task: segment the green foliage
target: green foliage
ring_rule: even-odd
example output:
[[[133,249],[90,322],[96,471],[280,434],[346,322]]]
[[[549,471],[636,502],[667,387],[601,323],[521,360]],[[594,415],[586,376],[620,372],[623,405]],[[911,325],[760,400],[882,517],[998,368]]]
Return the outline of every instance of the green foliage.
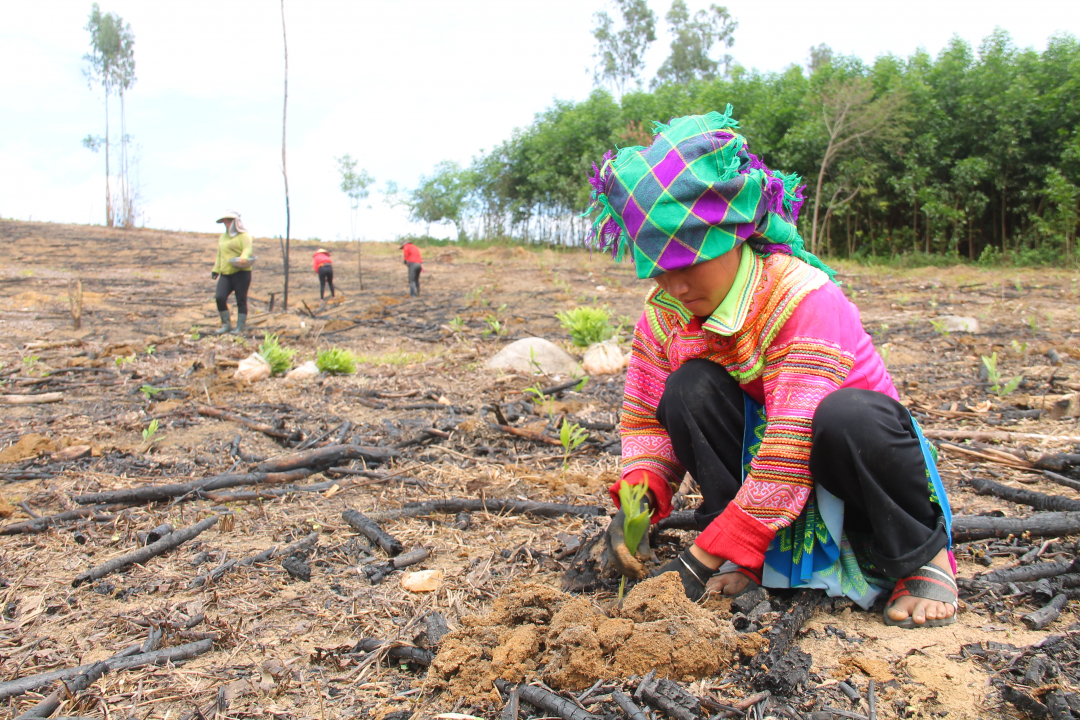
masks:
[[[609,339],[615,334],[616,329],[611,326],[609,320],[610,316],[607,309],[584,306],[579,306],[571,310],[555,313],[563,328],[569,332],[573,343],[577,346],[584,347]]]
[[[264,342],[259,347],[259,355],[270,365],[272,374],[277,375],[283,374],[292,368],[292,359],[296,353],[295,349],[286,348],[280,345],[277,334],[264,333]]]
[[[147,400],[150,400],[159,394],[166,391],[179,389],[175,387],[163,387],[159,388],[148,384],[143,384],[139,389],[144,395]]]
[[[708,80],[716,77],[721,67],[725,76],[732,62],[732,56],[725,54],[714,60],[710,55],[716,44],[729,48],[733,45],[737,21],[733,20],[726,8],[713,4],[706,10],[700,10],[692,17],[684,0],[674,0],[666,17],[672,36],[670,53],[658,70],[653,83],[654,87],[667,83],[686,84],[695,80]]]
[[[986,367],[991,391],[996,393],[1000,396],[1006,396],[1015,391],[1023,380],[1023,376],[1018,376],[1002,384],[1003,379],[997,367],[998,359],[997,353],[993,352],[991,356],[981,356],[982,363]]]
[[[568,463],[569,455],[588,438],[588,432],[575,423],[568,422],[564,417],[560,430],[560,441],[564,450],[563,457],[563,473],[565,473]]]
[[[136,356],[137,355],[133,354],[128,356],[119,356],[115,358],[114,362],[118,367],[122,368],[128,364],[132,363],[136,360]]]
[[[616,22],[605,10],[594,13],[595,26],[592,33],[596,43],[595,57],[599,61],[594,73],[594,81],[597,85],[609,84],[616,93],[621,94],[631,84],[641,85],[640,74],[645,66],[645,53],[651,43],[656,40],[655,28],[656,16],[645,0],[614,0],[622,17],[622,27],[616,31]]]
[[[645,499],[648,489],[648,483],[640,483],[632,485],[624,481],[619,488],[620,506],[624,514],[624,528],[625,544],[631,554],[635,554],[643,536],[648,529],[650,522],[651,512]]]
[[[433,176],[422,178],[418,187],[414,189],[405,203],[409,207],[411,219],[429,224],[444,222],[451,222],[457,227],[459,238],[465,238],[464,219],[467,198],[472,188],[472,179],[469,171],[461,168],[456,162],[444,161],[436,165]]]
[[[945,329],[945,324],[942,320],[930,319],[929,321],[936,332],[941,335],[945,337],[949,336],[949,331]]]
[[[155,437],[159,429],[159,420],[155,418],[150,421],[147,427],[142,430],[142,437],[145,443],[151,444],[155,441]]]
[[[316,365],[320,371],[333,375],[355,374],[356,370],[357,356],[349,350],[337,347],[319,351],[316,360]]]
[[[1033,264],[1076,263],[1075,241],[1080,215],[1080,105],[1077,98],[1080,42],[1070,35],[1053,36],[1043,50],[1018,49],[1005,31],[996,31],[975,48],[956,37],[935,58],[920,50],[908,57],[886,55],[866,61],[819,46],[812,50],[810,68],[793,66],[781,72],[761,72],[733,66],[727,76],[681,81],[662,82],[649,92],[633,89],[634,77],[619,98],[600,88],[579,102],[558,100],[467,168],[454,171],[455,211],[428,216],[457,218],[459,232],[494,241],[510,239],[553,246],[582,245],[588,224],[571,219],[588,207],[590,187],[583,180],[607,150],[650,143],[652,121],[725,108],[730,101],[753,153],[773,168],[800,174],[809,185],[798,228],[805,239],[819,238],[819,255],[903,266],[968,262],[991,266],[1008,263]],[[847,125],[831,144],[824,117],[833,118],[851,100],[862,124]],[[817,233],[812,232],[818,175],[823,166]],[[617,33],[618,12],[613,12],[609,34]],[[879,132],[877,119],[888,125],[888,132]],[[708,58],[717,59],[716,45]]]

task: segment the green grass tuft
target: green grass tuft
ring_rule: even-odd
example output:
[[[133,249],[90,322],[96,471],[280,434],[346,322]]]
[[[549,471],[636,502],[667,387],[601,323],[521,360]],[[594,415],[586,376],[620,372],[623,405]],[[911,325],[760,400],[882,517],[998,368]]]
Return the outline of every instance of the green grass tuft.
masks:
[[[271,367],[272,374],[277,375],[284,374],[292,368],[292,359],[297,350],[281,347],[277,334],[266,333],[262,344],[259,349],[259,354]]]
[[[569,331],[573,343],[580,347],[587,347],[595,343],[602,342],[612,337],[617,330],[610,324],[608,311],[602,308],[580,306],[568,311],[555,313],[563,328]]]
[[[354,374],[356,370],[357,356],[348,350],[337,347],[319,351],[316,361],[316,365],[320,371],[333,375]]]

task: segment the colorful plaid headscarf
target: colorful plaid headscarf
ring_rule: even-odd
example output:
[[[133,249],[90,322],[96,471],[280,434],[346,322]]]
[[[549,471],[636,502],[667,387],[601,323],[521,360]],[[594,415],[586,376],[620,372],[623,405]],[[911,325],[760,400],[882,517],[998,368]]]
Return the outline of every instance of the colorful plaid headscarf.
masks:
[[[655,141],[648,147],[629,147],[605,154],[601,168],[593,165],[595,177],[591,177],[593,208],[601,210],[592,227],[600,249],[610,249],[615,260],[620,260],[629,243],[639,279],[650,278],[715,258],[748,241],[762,253],[780,252],[795,256],[833,276],[833,271],[805,249],[795,223],[804,199],[799,175],[771,171],[747,149],[747,139],[735,132],[739,123],[731,117],[733,109],[729,103],[724,114],[716,112],[673,119],[669,124],[654,123]]]

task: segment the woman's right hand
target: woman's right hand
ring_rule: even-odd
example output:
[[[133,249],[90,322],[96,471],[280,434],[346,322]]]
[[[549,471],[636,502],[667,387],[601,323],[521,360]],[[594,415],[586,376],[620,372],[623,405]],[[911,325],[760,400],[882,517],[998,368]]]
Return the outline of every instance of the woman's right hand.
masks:
[[[643,535],[636,551],[631,551],[626,547],[624,530],[625,514],[621,508],[612,519],[606,532],[605,538],[608,562],[615,567],[620,574],[633,579],[641,579],[645,577],[647,572],[641,561],[652,558],[652,553],[649,543],[647,530]]]
[[[218,279],[219,275],[219,273],[215,272],[211,272],[211,278],[215,280]]]

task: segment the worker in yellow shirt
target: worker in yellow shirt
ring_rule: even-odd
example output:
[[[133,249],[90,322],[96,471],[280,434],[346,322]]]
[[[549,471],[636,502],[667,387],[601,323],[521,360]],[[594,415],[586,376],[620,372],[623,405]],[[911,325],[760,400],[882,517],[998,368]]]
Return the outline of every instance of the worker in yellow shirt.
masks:
[[[252,254],[252,237],[244,228],[239,213],[229,211],[216,221],[225,225],[225,230],[218,239],[218,253],[211,275],[217,282],[215,298],[222,325],[214,334],[220,335],[225,333],[242,334],[245,329],[248,310],[247,305],[247,296],[251,281],[251,269],[254,258]],[[236,329],[231,328],[227,297],[235,292],[238,313]]]

